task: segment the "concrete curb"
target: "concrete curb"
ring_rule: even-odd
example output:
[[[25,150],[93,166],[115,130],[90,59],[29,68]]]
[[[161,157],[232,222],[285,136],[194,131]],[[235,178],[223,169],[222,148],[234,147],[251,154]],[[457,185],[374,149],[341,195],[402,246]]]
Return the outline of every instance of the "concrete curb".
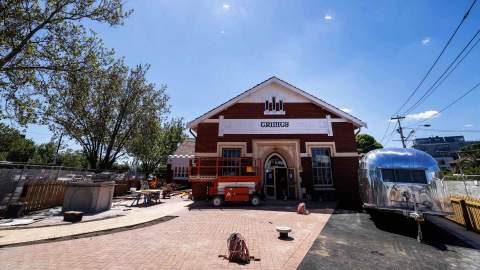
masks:
[[[111,219],[106,219],[89,222],[79,223],[74,223],[67,226],[62,225],[57,226],[17,230],[4,230],[0,231],[0,247],[4,247],[18,245],[24,245],[24,243],[42,243],[42,241],[51,241],[57,239],[73,239],[78,236],[85,235],[94,235],[100,232],[106,232],[139,226],[153,222],[166,216],[178,216],[182,211],[186,211],[190,201],[179,201],[169,204],[165,204],[161,207],[151,208],[144,211]]]
[[[178,217],[179,216],[172,216],[168,215],[156,219],[136,224],[132,225],[128,225],[115,228],[108,229],[91,232],[82,233],[63,236],[30,241],[20,242],[8,244],[0,245],[0,248],[16,247],[30,245],[46,243],[52,242],[65,241],[74,239],[78,239],[91,237],[109,234],[130,230],[142,228],[154,225],[168,221]]]
[[[469,245],[475,249],[480,250],[480,234],[471,231],[467,231],[464,227],[446,219],[446,218],[435,216],[427,216],[427,220],[435,225],[441,229],[456,237]]]

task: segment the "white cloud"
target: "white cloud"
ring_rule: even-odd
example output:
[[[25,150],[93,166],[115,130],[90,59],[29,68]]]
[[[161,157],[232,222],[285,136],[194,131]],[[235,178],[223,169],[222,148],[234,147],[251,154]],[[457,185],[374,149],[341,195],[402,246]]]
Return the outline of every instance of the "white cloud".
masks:
[[[339,110],[341,110],[347,113],[351,113],[352,111],[352,109],[348,108],[342,108]]]
[[[329,14],[326,14],[324,17],[325,20],[332,20],[333,18],[333,16]]]
[[[473,124],[465,124],[464,127],[473,127]]]
[[[415,114],[410,114],[406,115],[406,119],[409,120],[422,120],[434,118],[435,118],[441,115],[440,114],[438,111],[434,110],[431,110],[427,111]]]
[[[225,34],[225,32],[226,31],[222,30],[221,29],[220,34]]]
[[[230,5],[225,3],[225,4],[222,5],[222,8],[225,10],[229,10],[231,6]]]
[[[426,45],[430,43],[431,41],[430,37],[424,37],[426,38],[422,39],[421,43],[424,45]]]

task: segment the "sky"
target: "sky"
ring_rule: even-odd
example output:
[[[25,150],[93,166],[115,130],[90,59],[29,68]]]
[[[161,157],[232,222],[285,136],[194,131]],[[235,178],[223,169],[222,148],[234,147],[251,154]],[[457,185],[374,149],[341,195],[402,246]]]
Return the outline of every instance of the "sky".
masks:
[[[470,5],[472,0],[450,0],[346,1],[258,1],[246,0],[238,1],[126,0],[126,8],[135,10],[122,26],[113,27],[95,23],[85,23],[103,39],[106,46],[115,50],[118,57],[124,57],[128,65],[151,64],[147,79],[158,85],[167,84],[171,106],[171,117],[183,117],[185,121],[189,121],[271,76],[276,76],[354,115],[369,125],[361,131],[372,135],[379,140],[386,134],[384,144],[391,146],[400,146],[398,134],[385,133],[390,118],[413,91],[438,55]],[[410,126],[421,120],[432,127],[417,130],[416,137],[432,136],[465,135],[466,139],[480,139],[479,88],[444,112],[438,113],[442,108],[480,81],[480,47],[473,50],[443,84],[423,103],[409,114],[402,124]],[[477,4],[430,75],[409,104],[413,104],[434,82],[480,27],[480,4]],[[45,126],[29,126],[26,135],[39,143],[48,142],[52,135]],[[76,148],[75,143],[69,140],[70,147]]]

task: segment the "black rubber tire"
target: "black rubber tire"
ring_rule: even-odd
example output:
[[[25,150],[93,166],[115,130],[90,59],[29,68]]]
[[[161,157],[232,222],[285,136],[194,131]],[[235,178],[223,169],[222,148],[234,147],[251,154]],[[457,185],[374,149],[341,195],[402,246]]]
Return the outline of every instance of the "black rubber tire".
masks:
[[[224,201],[222,196],[215,196],[212,201],[213,206],[218,207],[222,206]]]
[[[257,206],[260,205],[261,201],[260,202],[260,197],[257,195],[252,195],[251,199],[250,200],[250,201],[253,206]]]

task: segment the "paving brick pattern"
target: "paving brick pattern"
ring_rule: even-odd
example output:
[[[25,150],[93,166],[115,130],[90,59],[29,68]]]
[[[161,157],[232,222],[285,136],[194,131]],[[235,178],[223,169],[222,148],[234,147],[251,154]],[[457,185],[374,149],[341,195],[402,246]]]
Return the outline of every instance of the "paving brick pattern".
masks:
[[[331,208],[324,208],[306,216],[295,214],[295,206],[292,202],[289,206],[253,208],[247,206],[243,209],[226,208],[222,209],[213,209],[206,206],[189,210],[185,209],[175,213],[179,217],[169,221],[144,228],[88,238],[17,247],[0,248],[0,269],[158,269],[296,269],[330,217]],[[227,255],[226,240],[231,232],[239,232],[245,237],[251,255],[258,259],[244,265],[229,262],[221,256]],[[292,228],[291,241],[279,240],[275,226],[286,225]]]

